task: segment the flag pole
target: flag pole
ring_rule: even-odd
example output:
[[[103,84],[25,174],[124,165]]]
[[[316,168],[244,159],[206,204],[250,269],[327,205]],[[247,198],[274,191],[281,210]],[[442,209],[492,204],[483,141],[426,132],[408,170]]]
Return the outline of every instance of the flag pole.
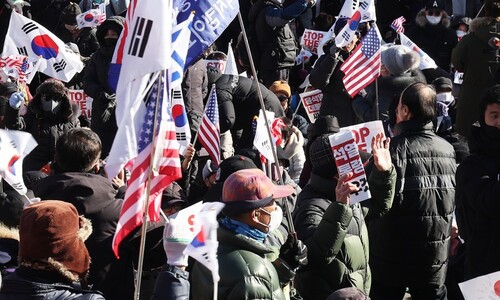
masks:
[[[148,173],[148,180],[146,190],[146,198],[144,202],[143,213],[143,218],[141,230],[141,235],[139,251],[138,263],[138,267],[136,275],[135,297],[133,298],[136,300],[140,300],[140,291],[142,274],[143,264],[144,262],[145,246],[147,230],[147,223],[149,218],[148,211],[150,200],[151,182],[153,173],[154,161],[156,146],[158,123],[158,109],[160,98],[159,93],[163,93],[165,91],[161,87],[161,75],[165,74],[158,74],[165,71],[158,71],[153,75],[157,81],[160,76],[160,80],[158,83],[158,95],[155,100],[156,101],[155,110],[154,120],[153,125],[153,139],[151,144],[150,161]]]
[[[376,120],[380,120],[379,115],[379,98],[378,81],[378,76],[375,80],[375,114]]]
[[[243,38],[248,56],[252,74],[257,83],[257,92],[261,108],[264,112],[263,115],[268,134],[269,139],[273,155],[276,165],[279,166],[277,153],[276,146],[273,141],[272,135],[267,116],[262,93],[258,79],[256,70],[246,32],[242,16],[240,11],[238,11],[238,18],[241,29],[243,34]],[[296,236],[295,229],[292,220],[291,212],[286,199],[282,201],[283,205],[283,209],[285,213],[288,220],[289,226],[289,231],[292,235]],[[279,184],[284,185],[282,173],[278,171]]]
[[[299,102],[296,109],[295,110],[292,116],[291,122],[293,125],[293,121],[298,112],[299,108],[303,105],[302,100],[300,98],[300,93],[299,95]],[[308,89],[310,85],[309,82],[306,85],[305,89],[304,87],[304,92]]]

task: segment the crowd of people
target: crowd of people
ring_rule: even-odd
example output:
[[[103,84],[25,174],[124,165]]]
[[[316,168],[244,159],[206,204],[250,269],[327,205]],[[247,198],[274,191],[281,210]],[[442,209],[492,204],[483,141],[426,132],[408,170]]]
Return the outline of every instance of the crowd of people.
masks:
[[[308,0],[285,1],[275,0],[239,1],[250,45],[248,52],[237,20],[230,24],[217,41],[184,71],[182,93],[192,137],[197,135],[210,89],[214,85],[218,101],[221,161],[218,165],[198,141],[193,140],[181,155],[182,178],[171,183],[162,193],[161,207],[165,221],[147,224],[141,286],[136,288],[141,229],[137,228],[120,245],[118,259],[112,251],[112,242],[124,201],[130,170],[126,167],[110,180],[103,169],[118,129],[115,108],[120,101],[107,78],[116,43],[124,27],[127,1],[113,1],[106,7],[107,19],[95,28],[78,28],[76,17],[101,1],[40,0],[22,1],[0,0],[0,46],[2,50],[11,14],[21,13],[47,28],[78,54],[85,68],[66,83],[39,73],[29,86],[5,75],[0,83],[0,129],[30,132],[38,144],[23,160],[23,180],[29,192],[22,196],[4,180],[0,186],[0,299],[134,299],[139,288],[141,299],[212,299],[215,292],[217,299],[350,299],[400,300],[409,294],[414,300],[463,299],[458,283],[500,270],[500,242],[496,212],[500,202],[500,31],[500,0],[374,1],[378,20],[362,21],[349,44],[337,47],[334,37],[321,45],[323,55],[314,55],[306,62],[296,64],[300,38],[305,29],[328,31],[332,26],[335,37],[351,21],[337,15],[346,1]],[[215,291],[211,271],[185,254],[187,229],[174,218],[177,212],[200,201],[226,204],[218,216],[217,253],[220,280]],[[370,139],[371,152],[359,152],[370,190],[369,200],[351,203],[360,188],[350,181],[354,173],[343,174],[336,166],[336,154],[329,139],[344,127],[380,120],[385,131]],[[347,93],[341,66],[354,53],[369,30],[375,26],[382,35],[380,76],[354,96]],[[278,163],[268,163],[253,145],[260,108],[273,112],[280,125],[276,147]],[[323,96],[317,119],[312,122],[300,102],[300,92],[319,89]],[[70,97],[70,89],[81,89],[93,99],[90,119]],[[404,34],[419,47],[409,49],[390,25],[398,16],[405,16]],[[228,63],[228,46],[233,49],[240,76],[227,74],[219,66]],[[423,63],[422,50],[436,64]],[[258,73],[252,74],[251,61]]]

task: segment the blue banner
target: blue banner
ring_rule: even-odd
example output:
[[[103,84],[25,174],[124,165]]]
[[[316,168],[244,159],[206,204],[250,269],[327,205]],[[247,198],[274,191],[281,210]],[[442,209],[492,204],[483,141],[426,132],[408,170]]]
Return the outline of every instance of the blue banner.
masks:
[[[191,33],[190,44],[185,64],[185,69],[196,61],[209,46],[213,44],[237,15],[239,8],[239,4],[238,0],[185,0],[181,1],[180,10],[177,19],[177,23],[185,21],[194,10],[195,13],[191,28]]]

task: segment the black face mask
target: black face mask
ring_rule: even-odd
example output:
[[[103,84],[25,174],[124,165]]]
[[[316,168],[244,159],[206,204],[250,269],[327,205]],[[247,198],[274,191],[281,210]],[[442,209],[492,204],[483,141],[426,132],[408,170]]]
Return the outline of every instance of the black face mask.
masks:
[[[485,125],[482,125],[486,136],[496,141],[500,141],[500,129],[496,127],[487,125],[483,124]]]
[[[103,45],[106,47],[114,48],[116,46],[117,42],[118,39],[112,38],[106,38],[105,40],[104,38]]]

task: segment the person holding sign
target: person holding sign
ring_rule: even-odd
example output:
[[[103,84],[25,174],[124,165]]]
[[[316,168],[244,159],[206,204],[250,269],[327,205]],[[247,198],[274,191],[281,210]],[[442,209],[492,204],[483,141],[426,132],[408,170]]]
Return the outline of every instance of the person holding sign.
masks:
[[[299,239],[303,241],[308,248],[308,265],[299,270],[296,276],[296,288],[304,299],[325,299],[336,290],[347,287],[357,287],[366,294],[370,292],[371,280],[370,269],[368,264],[369,248],[367,228],[365,222],[383,215],[390,209],[395,190],[396,171],[391,162],[389,150],[389,139],[385,140],[382,134],[377,135],[371,140],[373,156],[370,160],[368,182],[370,186],[371,199],[355,204],[350,203],[352,196],[358,193],[358,187],[349,182],[354,173],[347,173],[339,177],[339,171],[336,166],[336,159],[330,141],[330,135],[326,134],[317,138],[310,147],[310,154],[312,169],[312,173],[308,183],[299,195],[293,217]],[[368,153],[361,153],[365,159]],[[356,153],[359,159],[357,148],[354,148]]]
[[[408,287],[413,300],[447,299],[447,291],[444,284],[447,269],[451,230],[454,206],[456,161],[454,149],[448,142],[435,134],[432,121],[436,118],[436,92],[432,86],[421,83],[413,83],[402,92],[396,111],[396,136],[392,138],[390,149],[392,160],[397,172],[396,193],[391,210],[384,217],[374,220],[369,224],[370,236],[370,259],[373,275],[373,284],[371,296],[374,300],[383,299],[383,300],[402,299]]]

